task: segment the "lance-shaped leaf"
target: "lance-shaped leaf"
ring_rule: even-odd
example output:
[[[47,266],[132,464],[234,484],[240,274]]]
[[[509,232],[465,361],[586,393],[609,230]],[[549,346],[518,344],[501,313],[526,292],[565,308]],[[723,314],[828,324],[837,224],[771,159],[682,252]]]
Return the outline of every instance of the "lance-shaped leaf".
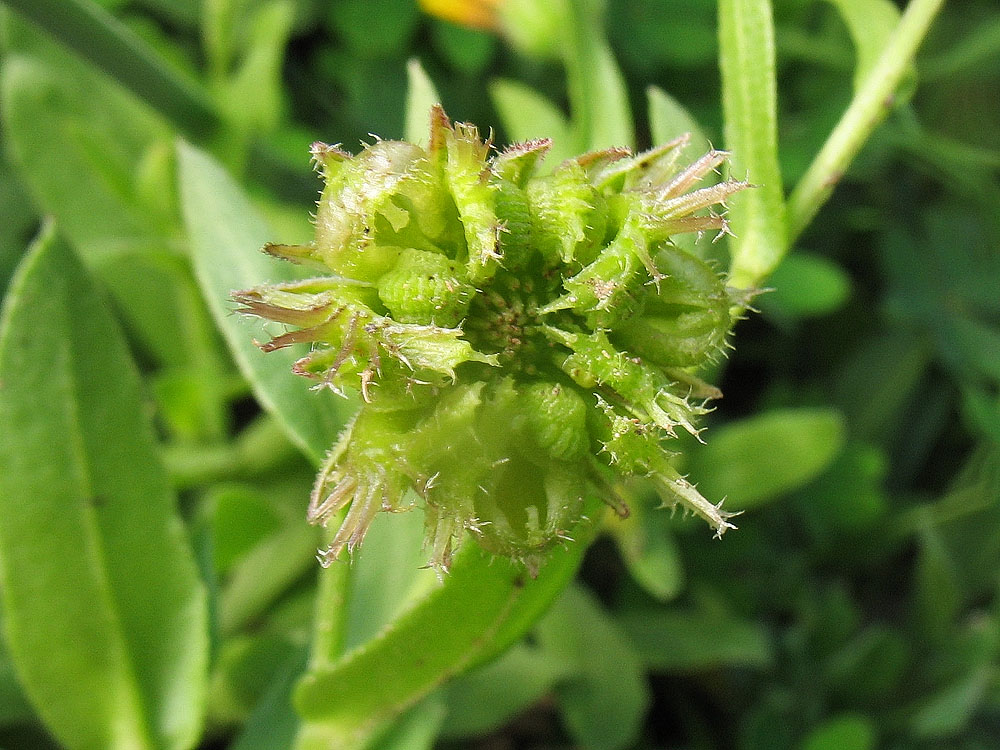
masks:
[[[265,279],[276,281],[287,279],[293,267],[254,250],[265,246],[269,234],[257,212],[230,177],[208,155],[183,142],[178,148],[181,198],[197,276],[211,311],[244,375],[251,381],[255,394],[265,408],[276,416],[291,438],[311,458],[318,464],[344,421],[346,406],[327,394],[310,393],[307,382],[288,375],[292,365],[301,353],[288,350],[264,355],[253,343],[255,324],[248,319],[234,314],[230,295],[234,290],[250,288]],[[268,337],[258,322],[257,339]],[[281,332],[276,326],[271,332]]]
[[[4,597],[4,623],[12,661],[36,710],[61,744],[74,750],[100,749],[189,748],[197,741],[201,723],[208,654],[206,599],[164,469],[159,463],[141,395],[139,378],[116,325],[82,266],[63,243],[48,232],[26,257],[13,282],[0,323],[0,492],[0,582]]]

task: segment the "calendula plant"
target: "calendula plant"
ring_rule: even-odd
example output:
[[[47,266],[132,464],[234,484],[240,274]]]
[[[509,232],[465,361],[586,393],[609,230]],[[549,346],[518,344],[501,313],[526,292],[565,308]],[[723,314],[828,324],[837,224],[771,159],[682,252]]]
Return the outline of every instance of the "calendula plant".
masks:
[[[919,60],[914,56],[944,0],[758,0],[664,3],[659,0],[207,0],[0,0],[0,629],[0,747],[84,750],[425,750],[507,744],[616,750],[653,747],[936,750],[994,746],[997,711],[998,421],[996,114],[996,0],[965,0]],[[851,162],[885,119],[857,168]]]
[[[720,536],[730,526],[727,514],[708,501],[672,467],[664,444],[679,428],[697,436],[696,421],[719,391],[699,379],[694,370],[721,355],[734,319],[746,305],[748,292],[731,289],[709,264],[670,242],[679,233],[726,233],[727,221],[712,209],[748,184],[732,180],[703,185],[728,155],[713,149],[688,165],[682,156],[689,135],[635,156],[623,148],[599,150],[566,160],[542,177],[535,172],[552,143],[545,139],[516,144],[494,154],[473,125],[449,122],[442,108],[433,108],[428,147],[379,139],[355,156],[318,142],[311,151],[326,183],[316,213],[316,240],[308,245],[266,245],[269,254],[327,271],[323,276],[236,292],[243,312],[297,327],[261,345],[265,352],[308,341],[313,349],[293,369],[332,390],[359,389],[365,402],[321,467],[309,506],[309,521],[325,523],[345,506],[349,509],[321,558],[325,565],[359,545],[377,512],[406,510],[411,489],[423,500],[430,565],[445,571],[465,530],[490,552],[521,560],[535,572],[553,544],[568,541],[590,493],[627,515],[618,485],[625,476],[651,477],[669,506],[679,504],[706,519]]]

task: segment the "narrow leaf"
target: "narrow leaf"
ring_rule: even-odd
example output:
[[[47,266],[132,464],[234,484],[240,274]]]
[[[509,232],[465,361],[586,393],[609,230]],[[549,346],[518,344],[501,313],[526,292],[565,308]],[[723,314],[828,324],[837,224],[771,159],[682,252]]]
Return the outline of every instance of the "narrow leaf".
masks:
[[[288,657],[276,673],[256,706],[244,725],[242,731],[231,746],[229,750],[290,750],[293,746],[298,727],[298,720],[291,703],[291,694],[295,683],[303,671],[307,660],[306,649],[302,648]]]
[[[37,721],[34,713],[15,672],[5,638],[0,627],[0,727],[4,727],[18,724],[27,724]]]
[[[571,104],[573,128],[577,138],[577,150],[593,150],[611,147],[635,147],[634,127],[624,78],[604,37],[601,5],[590,0],[567,3],[569,7],[564,43],[564,59],[567,71],[567,82]]]
[[[349,650],[369,640],[390,623],[412,597],[426,592],[434,585],[435,573],[426,566],[426,552],[422,547],[424,536],[424,521],[422,512],[393,513],[382,513],[376,518],[366,536],[364,544],[352,562],[349,591],[347,596],[348,610],[344,636],[344,651]]]
[[[684,671],[713,669],[724,666],[767,667],[774,657],[766,633],[758,623],[717,614],[681,609],[645,610],[632,610],[620,616],[618,621],[631,640],[647,667],[656,671]]]
[[[741,288],[755,286],[775,268],[786,250],[783,188],[778,160],[774,33],[770,0],[719,0],[720,62],[722,81],[726,147],[732,152],[731,171],[734,178],[747,179],[758,187],[740,193],[731,199],[729,218],[734,237],[731,243],[732,264],[730,272],[733,285]]]
[[[320,543],[320,535],[301,518],[292,521],[279,531],[267,537],[246,554],[230,573],[226,584],[219,596],[219,627],[223,635],[233,634],[260,615],[293,583],[315,564],[315,551]]]
[[[769,412],[723,426],[715,431],[709,444],[691,450],[689,467],[692,478],[706,497],[727,498],[727,507],[733,509],[748,508],[777,498],[782,494],[800,487],[823,471],[839,453],[844,443],[845,423],[839,412],[831,409],[784,409]]]
[[[573,668],[566,661],[540,648],[521,643],[515,645],[497,660],[450,683],[447,689],[447,718],[443,732],[446,739],[485,734],[501,726],[532,705],[552,689],[557,680],[568,677]]]
[[[532,88],[513,80],[496,79],[489,86],[490,94],[509,139],[513,142],[521,142],[541,138],[552,138],[552,147],[546,157],[546,163],[552,167],[575,154],[574,142],[566,116],[557,106]]]
[[[189,748],[197,741],[204,697],[208,651],[206,598],[146,417],[137,374],[114,321],[76,258],[49,232],[28,254],[12,284],[0,322],[0,466],[0,586],[4,593],[4,621],[11,656],[26,691],[48,728],[68,748]]]
[[[429,138],[430,122],[430,111],[432,106],[442,103],[433,83],[418,60],[414,58],[407,63],[407,73],[408,83],[406,103],[406,111],[404,128],[406,141],[417,144],[426,144]]]
[[[851,294],[851,279],[844,269],[832,261],[820,255],[797,251],[783,260],[770,278],[769,282],[775,292],[760,296],[760,308],[765,315],[771,315],[780,320],[790,320],[828,314],[839,308]]]
[[[590,750],[617,750],[635,745],[650,698],[641,661],[627,638],[591,595],[581,588],[572,585],[562,595],[539,625],[536,634],[542,647],[574,667],[576,672],[556,687],[561,713],[576,746]]]
[[[408,710],[381,736],[369,746],[369,750],[432,750],[445,716],[446,710],[443,698],[437,694],[432,694]]]
[[[110,291],[123,314],[129,333],[139,339],[158,365],[206,376],[196,410],[199,436],[218,437],[222,430],[221,395],[215,391],[224,367],[216,335],[184,257],[175,240],[180,224],[174,192],[172,134],[163,119],[115,82],[98,73],[26,23],[8,13],[6,52],[2,72],[2,106],[6,143],[41,211],[53,217],[86,265]]]
[[[525,633],[575,572],[595,528],[593,523],[574,530],[575,543],[556,550],[534,579],[520,565],[506,559],[494,558],[474,544],[464,545],[445,580],[374,638],[329,667],[320,667],[307,674],[296,691],[296,705],[302,717],[310,722],[307,736],[300,738],[300,749],[350,745],[371,733],[382,722],[394,716],[452,676],[492,658]],[[591,502],[586,511],[592,518],[602,510]]]
[[[627,519],[615,519],[607,528],[617,541],[619,550],[633,578],[648,593],[660,601],[668,601],[680,593],[684,582],[684,573],[680,554],[669,527],[669,516],[659,511],[652,511],[638,499],[631,505],[631,513]]]
[[[647,90],[650,128],[653,144],[658,145],[667,143],[686,133],[691,135],[688,154],[694,158],[706,152],[711,148],[711,144],[696,120],[682,104],[658,87],[650,86]]]
[[[847,27],[854,45],[856,58],[854,77],[854,85],[856,90],[870,71],[885,47],[900,18],[900,10],[891,0],[829,0],[839,13]]]
[[[263,354],[253,343],[253,339],[266,340],[269,334],[264,324],[233,314],[234,305],[230,301],[231,291],[291,278],[292,266],[265,256],[260,249],[270,238],[268,230],[252,205],[229,175],[205,153],[182,141],[178,146],[180,193],[196,274],[209,307],[241,370],[250,381],[258,400],[283,426],[292,440],[315,462],[319,463],[345,421],[349,406],[328,393],[311,393],[307,381],[290,374],[291,364],[304,353],[286,350]]]
[[[56,218],[62,230],[88,265],[117,253],[121,248],[162,243],[162,237],[170,235],[173,205],[168,185],[156,185],[157,200],[143,200],[143,163],[155,143],[169,143],[170,131],[162,119],[118,85],[99,74],[14,15],[5,22],[6,40],[2,71],[2,110],[4,127],[13,158],[34,198],[43,210]]]
[[[169,117],[186,132],[196,136],[219,123],[207,94],[192,82],[181,77],[160,58],[156,51],[119,20],[96,3],[89,0],[8,0],[8,4],[57,38],[64,44],[106,72]]]
[[[284,108],[284,90],[282,75],[286,47],[292,30],[295,8],[290,0],[272,0],[259,6],[246,24],[248,31],[246,50],[238,69],[220,90],[218,98],[227,115],[227,120],[237,128],[246,132],[271,132],[279,125]]]
[[[877,731],[876,727],[870,719],[862,715],[848,714],[842,714],[824,722],[810,732],[802,746],[802,750],[872,750],[876,747]]]

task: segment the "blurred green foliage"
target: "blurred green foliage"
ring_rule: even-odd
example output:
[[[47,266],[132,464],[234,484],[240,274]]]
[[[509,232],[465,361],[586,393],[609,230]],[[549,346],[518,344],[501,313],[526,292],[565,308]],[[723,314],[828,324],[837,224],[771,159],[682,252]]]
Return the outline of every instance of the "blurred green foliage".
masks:
[[[736,530],[713,542],[702,525],[658,510],[645,486],[629,487],[633,517],[609,520],[576,579],[541,616],[576,564],[511,599],[510,618],[493,620],[419,567],[419,519],[410,513],[379,520],[353,566],[319,582],[313,554],[322,540],[303,520],[313,467],[351,408],[304,389],[280,361],[255,359],[250,340],[264,331],[228,313],[227,290],[275,277],[255,249],[264,241],[305,242],[318,181],[309,172],[308,145],[317,138],[355,149],[360,141],[421,131],[406,116],[421,64],[450,114],[506,140],[551,135],[563,157],[609,137],[647,146],[691,129],[696,142],[726,145],[715,0],[573,2],[580,45],[550,58],[522,53],[499,35],[428,17],[410,0],[76,0],[68,5],[146,57],[121,57],[67,23],[59,40],[39,27],[58,4],[49,1],[0,7],[0,286],[5,292],[0,351],[0,591],[6,633],[0,641],[0,748],[302,748],[324,739],[322,689],[292,697],[304,671],[318,675],[349,648],[375,643],[354,668],[451,659],[425,690],[390,696],[406,712],[371,729],[371,748],[559,747],[820,750],[975,750],[996,747],[1000,726],[1000,102],[1000,17],[994,0],[947,4],[892,100],[891,111],[754,303],[761,311],[736,327],[733,352],[716,373],[725,397],[708,421],[705,445],[689,440],[680,461],[705,494],[744,510]],[[885,44],[899,11],[889,0],[774,0],[777,169],[789,189],[800,180]],[[473,562],[513,591],[523,584],[484,562]],[[446,591],[456,610],[427,610],[434,591]],[[336,594],[336,621],[313,617]],[[451,624],[460,635],[444,646],[434,641]],[[117,69],[140,69],[141,92]],[[386,692],[419,678],[417,665]],[[724,242],[705,251],[726,265]],[[528,636],[496,654],[539,616]]]

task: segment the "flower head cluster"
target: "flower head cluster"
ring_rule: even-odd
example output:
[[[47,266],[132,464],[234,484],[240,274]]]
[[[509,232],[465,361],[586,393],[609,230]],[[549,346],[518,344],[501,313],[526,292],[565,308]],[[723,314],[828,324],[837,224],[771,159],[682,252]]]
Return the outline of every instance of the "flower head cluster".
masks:
[[[680,232],[726,231],[725,219],[711,209],[748,185],[733,180],[697,187],[727,156],[712,150],[687,167],[680,164],[686,137],[637,155],[619,148],[584,154],[539,177],[535,171],[550,145],[546,139],[521,143],[494,154],[473,126],[450,122],[440,107],[433,109],[429,146],[380,139],[355,156],[320,143],[312,151],[326,184],[316,212],[316,240],[308,246],[267,245],[267,253],[323,271],[307,281],[267,285],[233,294],[246,313],[288,324],[292,329],[261,346],[266,351],[308,341],[312,350],[293,369],[334,390],[358,388],[365,403],[321,467],[307,517],[323,524],[346,507],[345,519],[320,559],[327,563],[360,544],[377,512],[410,508],[415,493],[425,506],[426,540],[434,567],[446,570],[456,543],[467,531],[485,549],[535,565],[579,522],[585,498],[596,494],[623,510],[615,489],[622,476],[649,476],[668,504],[680,504],[706,519],[720,535],[730,525],[724,512],[704,499],[671,465],[663,443],[680,429],[697,435],[696,420],[719,392],[692,373],[723,350],[734,316],[746,303],[745,293],[731,290],[709,265],[669,241]]]

